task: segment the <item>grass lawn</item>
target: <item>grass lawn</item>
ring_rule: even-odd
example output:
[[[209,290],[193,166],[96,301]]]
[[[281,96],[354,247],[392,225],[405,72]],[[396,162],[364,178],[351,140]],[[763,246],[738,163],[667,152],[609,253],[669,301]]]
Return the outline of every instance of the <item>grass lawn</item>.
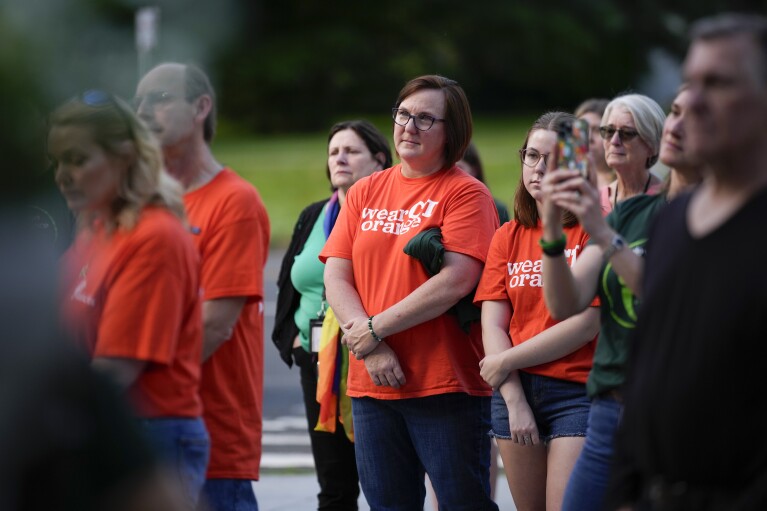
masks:
[[[325,174],[327,132],[312,134],[243,137],[223,135],[214,142],[213,150],[218,160],[233,169],[257,187],[266,205],[270,217],[272,229],[272,246],[284,248],[288,244],[294,224],[300,211],[311,202],[319,200],[329,195],[329,184]],[[475,118],[474,139],[482,159],[487,182],[494,196],[510,206],[520,170],[520,165],[517,152],[532,121],[532,117],[499,118]],[[386,133],[391,133],[391,126],[385,121],[376,123]]]

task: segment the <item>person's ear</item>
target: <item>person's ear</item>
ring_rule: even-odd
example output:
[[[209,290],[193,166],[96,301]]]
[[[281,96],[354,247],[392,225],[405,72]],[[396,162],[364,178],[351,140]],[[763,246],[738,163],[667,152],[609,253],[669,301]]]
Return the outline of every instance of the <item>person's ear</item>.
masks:
[[[204,94],[195,99],[195,110],[196,108],[195,116],[203,121],[207,118],[212,109],[213,104],[210,95]]]

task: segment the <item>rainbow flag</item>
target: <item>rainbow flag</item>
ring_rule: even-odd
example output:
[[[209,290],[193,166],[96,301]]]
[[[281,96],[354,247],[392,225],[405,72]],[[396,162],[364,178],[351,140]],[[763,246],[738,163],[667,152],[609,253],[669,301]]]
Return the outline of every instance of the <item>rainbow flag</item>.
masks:
[[[319,419],[314,431],[336,432],[336,417],[338,417],[350,441],[354,442],[354,437],[350,398],[346,395],[346,388],[349,360],[348,350],[341,348],[340,339],[341,329],[332,309],[328,308],[326,312],[322,328],[320,347],[318,358],[318,371],[319,375],[316,398],[320,406]]]

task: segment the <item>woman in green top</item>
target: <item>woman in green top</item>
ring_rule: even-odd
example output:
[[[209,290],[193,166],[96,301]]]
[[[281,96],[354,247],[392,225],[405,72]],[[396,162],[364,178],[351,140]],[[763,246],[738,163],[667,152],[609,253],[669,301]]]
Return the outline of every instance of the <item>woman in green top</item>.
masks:
[[[598,190],[576,172],[562,169],[548,172],[542,184],[544,204],[542,244],[550,248],[543,260],[544,295],[552,316],[561,320],[585,309],[598,293],[601,303],[601,329],[586,390],[592,399],[585,444],[571,476],[564,498],[563,510],[601,509],[613,453],[613,440],[622,410],[621,387],[625,377],[626,361],[630,348],[630,337],[635,324],[643,265],[643,249],[649,224],[659,209],[663,207],[668,199],[700,181],[700,168],[684,153],[682,120],[688,108],[688,95],[683,89],[675,100],[667,120],[653,113],[654,109],[642,107],[652,99],[644,97],[633,104],[627,97],[617,98],[632,110],[633,126],[601,126],[619,137],[627,158],[651,158],[655,156],[643,139],[649,136],[657,136],[660,141],[660,160],[672,168],[665,192],[657,196],[641,195],[620,203],[606,219],[602,217]],[[555,249],[562,235],[561,208],[572,211],[591,237],[589,246],[585,249],[572,269]]]
[[[317,259],[343,205],[348,190],[357,180],[372,173],[392,166],[392,156],[388,141],[375,126],[364,120],[339,122],[332,127],[328,136],[327,173],[333,192],[331,197],[310,205],[301,213],[297,222],[278,277],[279,290],[274,330],[272,337],[284,361],[291,367],[293,359],[300,368],[302,387],[315,466],[320,487],[318,509],[356,510],[359,491],[354,445],[346,436],[343,426],[337,423],[335,433],[315,431],[320,411],[316,398],[318,373],[317,354],[312,352],[310,344],[310,320],[317,318],[322,308],[324,290],[323,279],[324,265]]]

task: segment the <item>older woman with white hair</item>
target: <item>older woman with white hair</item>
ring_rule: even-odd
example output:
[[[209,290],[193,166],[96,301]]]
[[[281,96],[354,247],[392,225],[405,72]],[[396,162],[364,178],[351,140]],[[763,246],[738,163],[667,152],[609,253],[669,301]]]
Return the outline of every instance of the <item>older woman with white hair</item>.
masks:
[[[663,110],[652,98],[639,94],[626,94],[613,99],[605,109],[599,131],[603,141],[605,159],[609,167],[616,172],[616,180],[600,190],[600,203],[605,215],[612,211],[619,202],[641,194],[655,195],[662,190],[662,181],[650,172],[650,168],[657,162],[665,117]]]

